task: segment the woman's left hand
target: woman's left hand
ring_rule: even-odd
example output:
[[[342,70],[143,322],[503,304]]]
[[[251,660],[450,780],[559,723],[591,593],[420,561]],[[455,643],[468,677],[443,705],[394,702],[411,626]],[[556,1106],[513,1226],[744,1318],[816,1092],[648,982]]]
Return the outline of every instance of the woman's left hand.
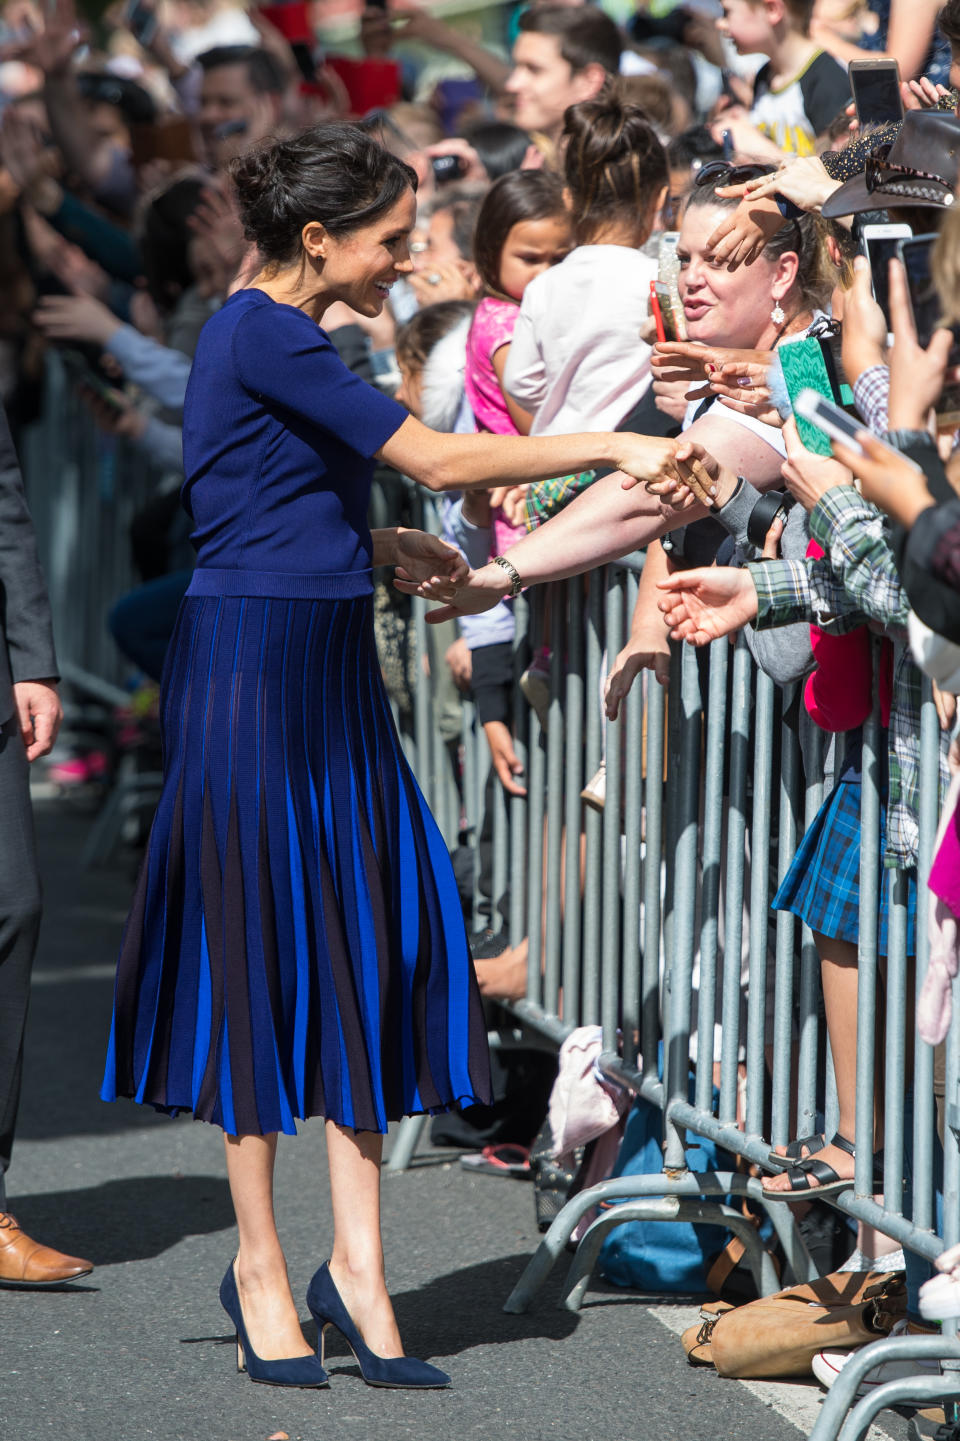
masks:
[[[780,470],[791,493],[809,514],[828,490],[837,486],[848,485],[852,483],[852,472],[845,466],[832,458],[816,455],[807,449],[800,440],[795,420],[791,418],[784,424],[783,433],[788,457]]]
[[[429,600],[447,601],[436,609],[427,612],[426,619],[428,623],[435,624],[465,615],[478,614],[491,609],[509,594],[512,588],[509,576],[505,569],[491,562],[476,571],[469,571],[458,584],[452,596],[447,594],[445,583],[438,584],[434,578],[418,582],[399,569],[394,584],[398,590]]]
[[[888,447],[881,444],[865,429],[856,438],[866,454],[858,455],[850,448],[833,443],[834,453],[859,481],[862,495],[906,528],[910,528],[920,513],[934,504],[924,474],[907,458],[892,454]]]
[[[469,568],[462,554],[455,548],[434,535],[419,530],[399,528],[397,533],[395,549],[396,576],[400,580],[409,582],[415,594],[419,585],[429,585],[431,598],[447,601],[452,600],[457,590],[468,578]]]

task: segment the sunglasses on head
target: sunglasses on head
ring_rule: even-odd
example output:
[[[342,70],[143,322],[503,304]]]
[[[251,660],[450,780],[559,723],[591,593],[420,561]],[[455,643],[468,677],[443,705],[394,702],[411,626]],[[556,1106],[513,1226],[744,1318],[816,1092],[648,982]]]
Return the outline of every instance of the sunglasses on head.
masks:
[[[756,163],[746,163],[738,165],[722,160],[715,160],[703,166],[696,175],[694,181],[694,188],[699,189],[709,185],[715,188],[742,184],[748,181],[773,173],[776,167],[768,164]]]

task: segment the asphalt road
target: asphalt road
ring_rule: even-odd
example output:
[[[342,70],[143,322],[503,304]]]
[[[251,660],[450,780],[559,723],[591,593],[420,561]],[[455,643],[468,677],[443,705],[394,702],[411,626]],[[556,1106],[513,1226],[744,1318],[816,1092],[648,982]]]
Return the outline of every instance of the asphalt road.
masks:
[[[88,818],[72,807],[42,801],[37,810],[46,889],[46,914],[33,996],[21,1122],[9,1187],[9,1205],[30,1234],[97,1263],[89,1283],[51,1292],[0,1291],[0,1434],[8,1441],[103,1441],[263,1441],[281,1431],[293,1441],[449,1441],[453,1438],[522,1438],[527,1441],[644,1441],[742,1436],[753,1441],[795,1441],[801,1431],[742,1385],[687,1366],[678,1341],[648,1305],[628,1293],[592,1289],[579,1317],[556,1308],[554,1284],[526,1317],[506,1316],[501,1305],[538,1240],[526,1184],[467,1174],[450,1152],[422,1154],[408,1173],[384,1178],[385,1232],[389,1278],[408,1351],[441,1364],[455,1379],[450,1392],[415,1394],[366,1388],[349,1354],[334,1355],[330,1391],[290,1391],[253,1384],[235,1371],[231,1329],[217,1299],[218,1283],[233,1254],[234,1236],[220,1137],[214,1129],[186,1118],[170,1121],[126,1103],[103,1105],[97,1095],[109,1017],[112,963],[133,879],[129,862],[84,875],[76,863]],[[295,1139],[282,1138],[279,1161],[279,1218],[296,1296],[303,1296],[311,1273],[329,1252],[330,1226],[322,1126],[314,1123]]]

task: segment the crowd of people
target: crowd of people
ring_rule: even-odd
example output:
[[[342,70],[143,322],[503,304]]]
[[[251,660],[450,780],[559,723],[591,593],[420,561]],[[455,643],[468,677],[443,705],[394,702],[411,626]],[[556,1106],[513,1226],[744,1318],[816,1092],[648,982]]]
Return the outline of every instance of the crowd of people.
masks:
[[[13,434],[44,423],[45,371],[52,351],[103,433],[140,453],[156,482],[133,548],[140,584],[115,602],[108,624],[130,666],[163,685],[168,751],[209,651],[209,676],[261,673],[273,638],[284,708],[307,705],[302,674],[325,667],[321,633],[362,672],[369,660],[342,604],[361,590],[275,587],[311,523],[328,526],[340,580],[366,561],[397,566],[397,585],[377,580],[375,615],[384,673],[400,717],[413,704],[407,663],[388,664],[387,642],[406,652],[405,592],[441,603],[430,615],[435,718],[456,771],[460,696],[470,693],[493,761],[480,855],[489,870],[491,787],[526,794],[513,728],[514,600],[524,587],[580,574],[641,548],[646,557],[627,645],[608,663],[604,707],[611,723],[643,671],[667,682],[671,638],[699,645],[742,630],[757,664],[779,687],[802,683],[801,750],[812,767],[815,727],[838,737],[833,786],[771,903],[809,926],[817,948],[839,1108],[837,1133],[798,1137],[771,1160],[767,1199],[807,1200],[848,1187],[854,1175],[863,726],[879,690],[884,741],[878,953],[885,956],[893,879],[907,877],[907,955],[917,955],[918,878],[935,892],[938,935],[920,1009],[923,1039],[943,1050],[956,957],[956,691],[960,691],[957,442],[960,314],[960,0],[873,0],[852,9],[821,0],[703,0],[655,15],[640,6],[624,28],[595,6],[540,2],[505,8],[503,42],[494,47],[406,0],[362,12],[352,55],[320,46],[323,4],[247,8],[205,0],[117,6],[89,25],[67,0],[8,0],[0,28],[0,389]],[[220,1293],[243,1341],[248,1368],[288,1365],[287,1384],[325,1385],[281,1285],[263,1305],[255,1283],[283,1264],[268,1199],[276,1134],[309,1114],[326,1115],[339,1237],[329,1271],[314,1280],[315,1315],[352,1333],[372,1375],[403,1356],[383,1284],[364,1285],[358,1252],[380,1255],[371,1141],[398,1115],[488,1097],[476,988],[452,966],[433,996],[470,1053],[383,1060],[335,965],[318,984],[339,1017],[340,1037],[304,1084],[246,1072],[243,1044],[262,1054],[281,1039],[258,1020],[224,1071],[214,1032],[225,1014],[194,1004],[187,1047],[171,1023],[144,1041],[142,1008],[157,1002],[171,942],[158,917],[174,887],[190,889],[190,850],[218,854],[217,878],[250,922],[243,945],[275,926],[297,951],[304,879],[287,852],[278,870],[279,799],[265,800],[246,843],[226,773],[189,800],[206,733],[184,720],[125,941],[105,1092],[192,1111],[223,1126],[242,1249]],[[394,520],[402,515],[403,475],[437,493],[445,547],[378,524],[371,543],[345,498],[348,525],[289,486],[308,453],[324,474],[376,459],[375,494]],[[372,860],[397,844],[369,795],[367,820],[325,792],[311,751],[293,753],[293,709],[284,712],[284,770],[323,813],[340,803],[358,839],[347,871],[376,928],[391,909]],[[931,676],[942,726],[940,794],[945,823],[931,877],[918,877],[921,695]],[[453,950],[432,838],[397,761],[385,786],[418,839],[421,961],[430,934]],[[477,914],[471,956],[481,994],[510,1001],[524,995],[528,958]],[[224,433],[254,448],[290,514],[258,488],[256,525],[229,486]],[[892,114],[859,114],[848,65],[888,55],[899,62]],[[520,685],[546,727],[550,612]],[[797,395],[811,386],[857,422],[833,448]],[[317,908],[331,955],[369,942],[332,934],[332,882],[316,839]],[[393,754],[373,690],[356,700],[368,733],[341,742]],[[919,1294],[930,1268],[908,1252],[906,1331],[928,1329]],[[9,1164],[18,1070],[13,1064],[1,1100],[0,1165]],[[323,607],[321,621],[278,623],[263,596]],[[880,1262],[885,1239],[860,1228],[854,1267]],[[412,1361],[387,1384],[439,1385],[448,1379]],[[239,942],[221,913],[195,953]],[[283,442],[243,407],[251,398],[283,422]],[[183,559],[181,489],[201,562]],[[296,1020],[298,1065],[310,1060],[309,1007]],[[232,692],[224,684],[211,725],[230,731]],[[18,928],[20,954],[33,954],[35,907]],[[603,769],[584,788],[586,804],[604,806]],[[229,589],[236,568],[255,572],[260,590]],[[13,680],[49,683],[51,658]],[[870,246],[892,227],[903,258]],[[245,734],[261,765],[272,765],[258,729]],[[830,1383],[843,1361],[832,1353],[816,1373]]]

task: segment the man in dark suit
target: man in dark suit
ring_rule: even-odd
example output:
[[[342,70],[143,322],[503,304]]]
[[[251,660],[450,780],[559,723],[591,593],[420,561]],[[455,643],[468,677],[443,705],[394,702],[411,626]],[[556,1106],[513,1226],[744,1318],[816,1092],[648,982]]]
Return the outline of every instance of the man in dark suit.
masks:
[[[56,685],[57,671],[48,598],[37,557],[33,528],[26,505],[20,471],[5,414],[0,407],[0,1286],[56,1286],[92,1271],[90,1262],[57,1252],[30,1239],[6,1210],[5,1173],[9,1166],[19,1100],[30,978],[40,919],[41,902],[28,781],[28,763],[49,752],[56,738],[62,712]]]

